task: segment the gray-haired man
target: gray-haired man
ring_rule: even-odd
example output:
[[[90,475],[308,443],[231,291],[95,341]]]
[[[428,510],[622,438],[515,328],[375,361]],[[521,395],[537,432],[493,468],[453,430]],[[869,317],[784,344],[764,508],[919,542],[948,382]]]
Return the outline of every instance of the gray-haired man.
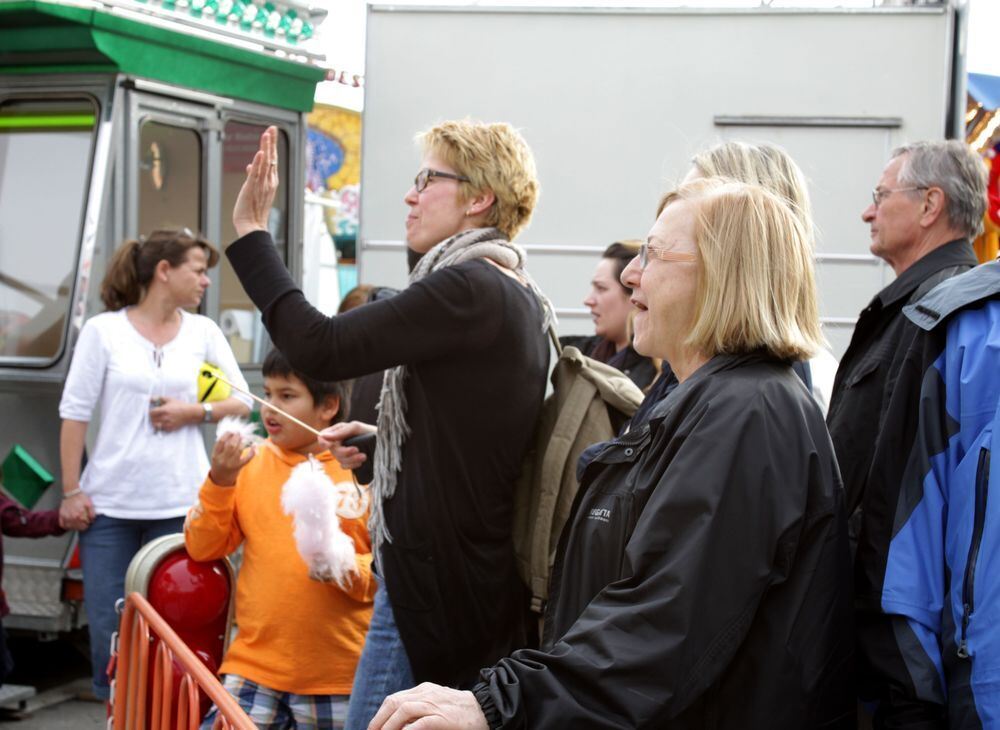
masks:
[[[827,420],[844,480],[853,543],[856,547],[855,576],[859,646],[859,673],[861,698],[880,701],[874,727],[889,727],[902,718],[925,719],[941,711],[918,686],[935,678],[909,678],[900,648],[914,642],[883,642],[881,592],[896,510],[895,491],[879,486],[880,454],[905,448],[918,416],[921,377],[899,377],[910,364],[917,330],[902,314],[902,307],[916,302],[939,283],[978,264],[969,240],[979,233],[986,203],[986,172],[983,163],[964,143],[952,141],[915,143],[895,150],[872,194],[873,201],[861,215],[871,230],[871,252],[891,265],[898,278],[878,293],[861,313],[849,346],[837,372]],[[889,408],[889,404],[912,402],[911,409]],[[912,727],[938,727],[918,724]]]

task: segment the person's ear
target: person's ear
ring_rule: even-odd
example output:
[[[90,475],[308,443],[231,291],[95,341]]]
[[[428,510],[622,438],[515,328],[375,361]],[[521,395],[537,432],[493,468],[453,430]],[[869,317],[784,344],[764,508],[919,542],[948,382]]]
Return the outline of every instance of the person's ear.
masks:
[[[172,268],[169,262],[165,259],[161,259],[156,265],[154,272],[154,279],[156,279],[165,282],[168,280],[168,271]]]
[[[491,208],[495,201],[496,197],[493,191],[488,189],[483,191],[478,192],[467,201],[466,216],[473,216],[480,215],[487,212]]]
[[[324,397],[320,407],[319,415],[324,422],[332,424],[334,419],[340,411],[341,401],[340,396],[331,394]]]
[[[945,195],[941,188],[932,186],[926,190],[921,210],[920,221],[920,225],[925,228],[933,226],[942,216],[946,216],[946,209],[947,203]]]

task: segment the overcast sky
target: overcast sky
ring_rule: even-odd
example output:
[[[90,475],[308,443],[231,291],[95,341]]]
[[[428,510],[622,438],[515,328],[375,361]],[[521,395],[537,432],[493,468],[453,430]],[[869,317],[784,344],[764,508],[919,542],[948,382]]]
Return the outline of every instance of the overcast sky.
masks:
[[[318,31],[314,49],[327,55],[326,66],[352,74],[364,74],[364,51],[366,0],[315,0],[319,4],[329,8],[329,15]],[[1000,44],[996,32],[1000,25],[1000,0],[968,0],[970,13],[967,55],[968,71],[1000,76]],[[391,4],[431,4],[575,6],[586,5],[625,7],[680,5],[708,7],[754,7],[760,4],[759,0],[692,0],[672,2],[668,0],[544,0],[534,3],[529,0],[490,0],[462,2],[458,0],[391,0]],[[363,90],[328,81],[318,87],[317,101],[360,110],[363,103]],[[782,7],[872,7],[872,0],[773,0],[772,7]]]

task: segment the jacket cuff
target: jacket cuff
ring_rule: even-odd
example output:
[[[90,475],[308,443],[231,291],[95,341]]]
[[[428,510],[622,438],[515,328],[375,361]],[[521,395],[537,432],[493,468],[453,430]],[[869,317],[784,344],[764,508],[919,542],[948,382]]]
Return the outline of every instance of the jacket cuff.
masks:
[[[491,730],[499,730],[502,726],[502,718],[490,692],[489,683],[482,682],[473,687],[472,691],[486,719],[488,726]]]

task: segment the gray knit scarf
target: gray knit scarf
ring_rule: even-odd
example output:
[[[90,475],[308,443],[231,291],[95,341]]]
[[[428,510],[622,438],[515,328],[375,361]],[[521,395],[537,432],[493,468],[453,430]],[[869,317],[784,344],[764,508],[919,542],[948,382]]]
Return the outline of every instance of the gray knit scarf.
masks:
[[[378,444],[375,452],[372,508],[369,525],[375,559],[379,560],[380,549],[384,541],[393,541],[384,520],[383,503],[394,495],[401,463],[402,448],[410,433],[406,417],[407,407],[405,389],[407,370],[405,364],[386,370],[378,406]],[[479,228],[462,232],[438,244],[424,256],[410,274],[409,280],[411,284],[438,270],[474,259],[487,258],[516,274],[536,297],[543,311],[542,332],[547,331],[550,324],[555,324],[555,315],[550,301],[541,291],[524,268],[526,256],[522,248],[508,241],[500,231],[494,228]]]

